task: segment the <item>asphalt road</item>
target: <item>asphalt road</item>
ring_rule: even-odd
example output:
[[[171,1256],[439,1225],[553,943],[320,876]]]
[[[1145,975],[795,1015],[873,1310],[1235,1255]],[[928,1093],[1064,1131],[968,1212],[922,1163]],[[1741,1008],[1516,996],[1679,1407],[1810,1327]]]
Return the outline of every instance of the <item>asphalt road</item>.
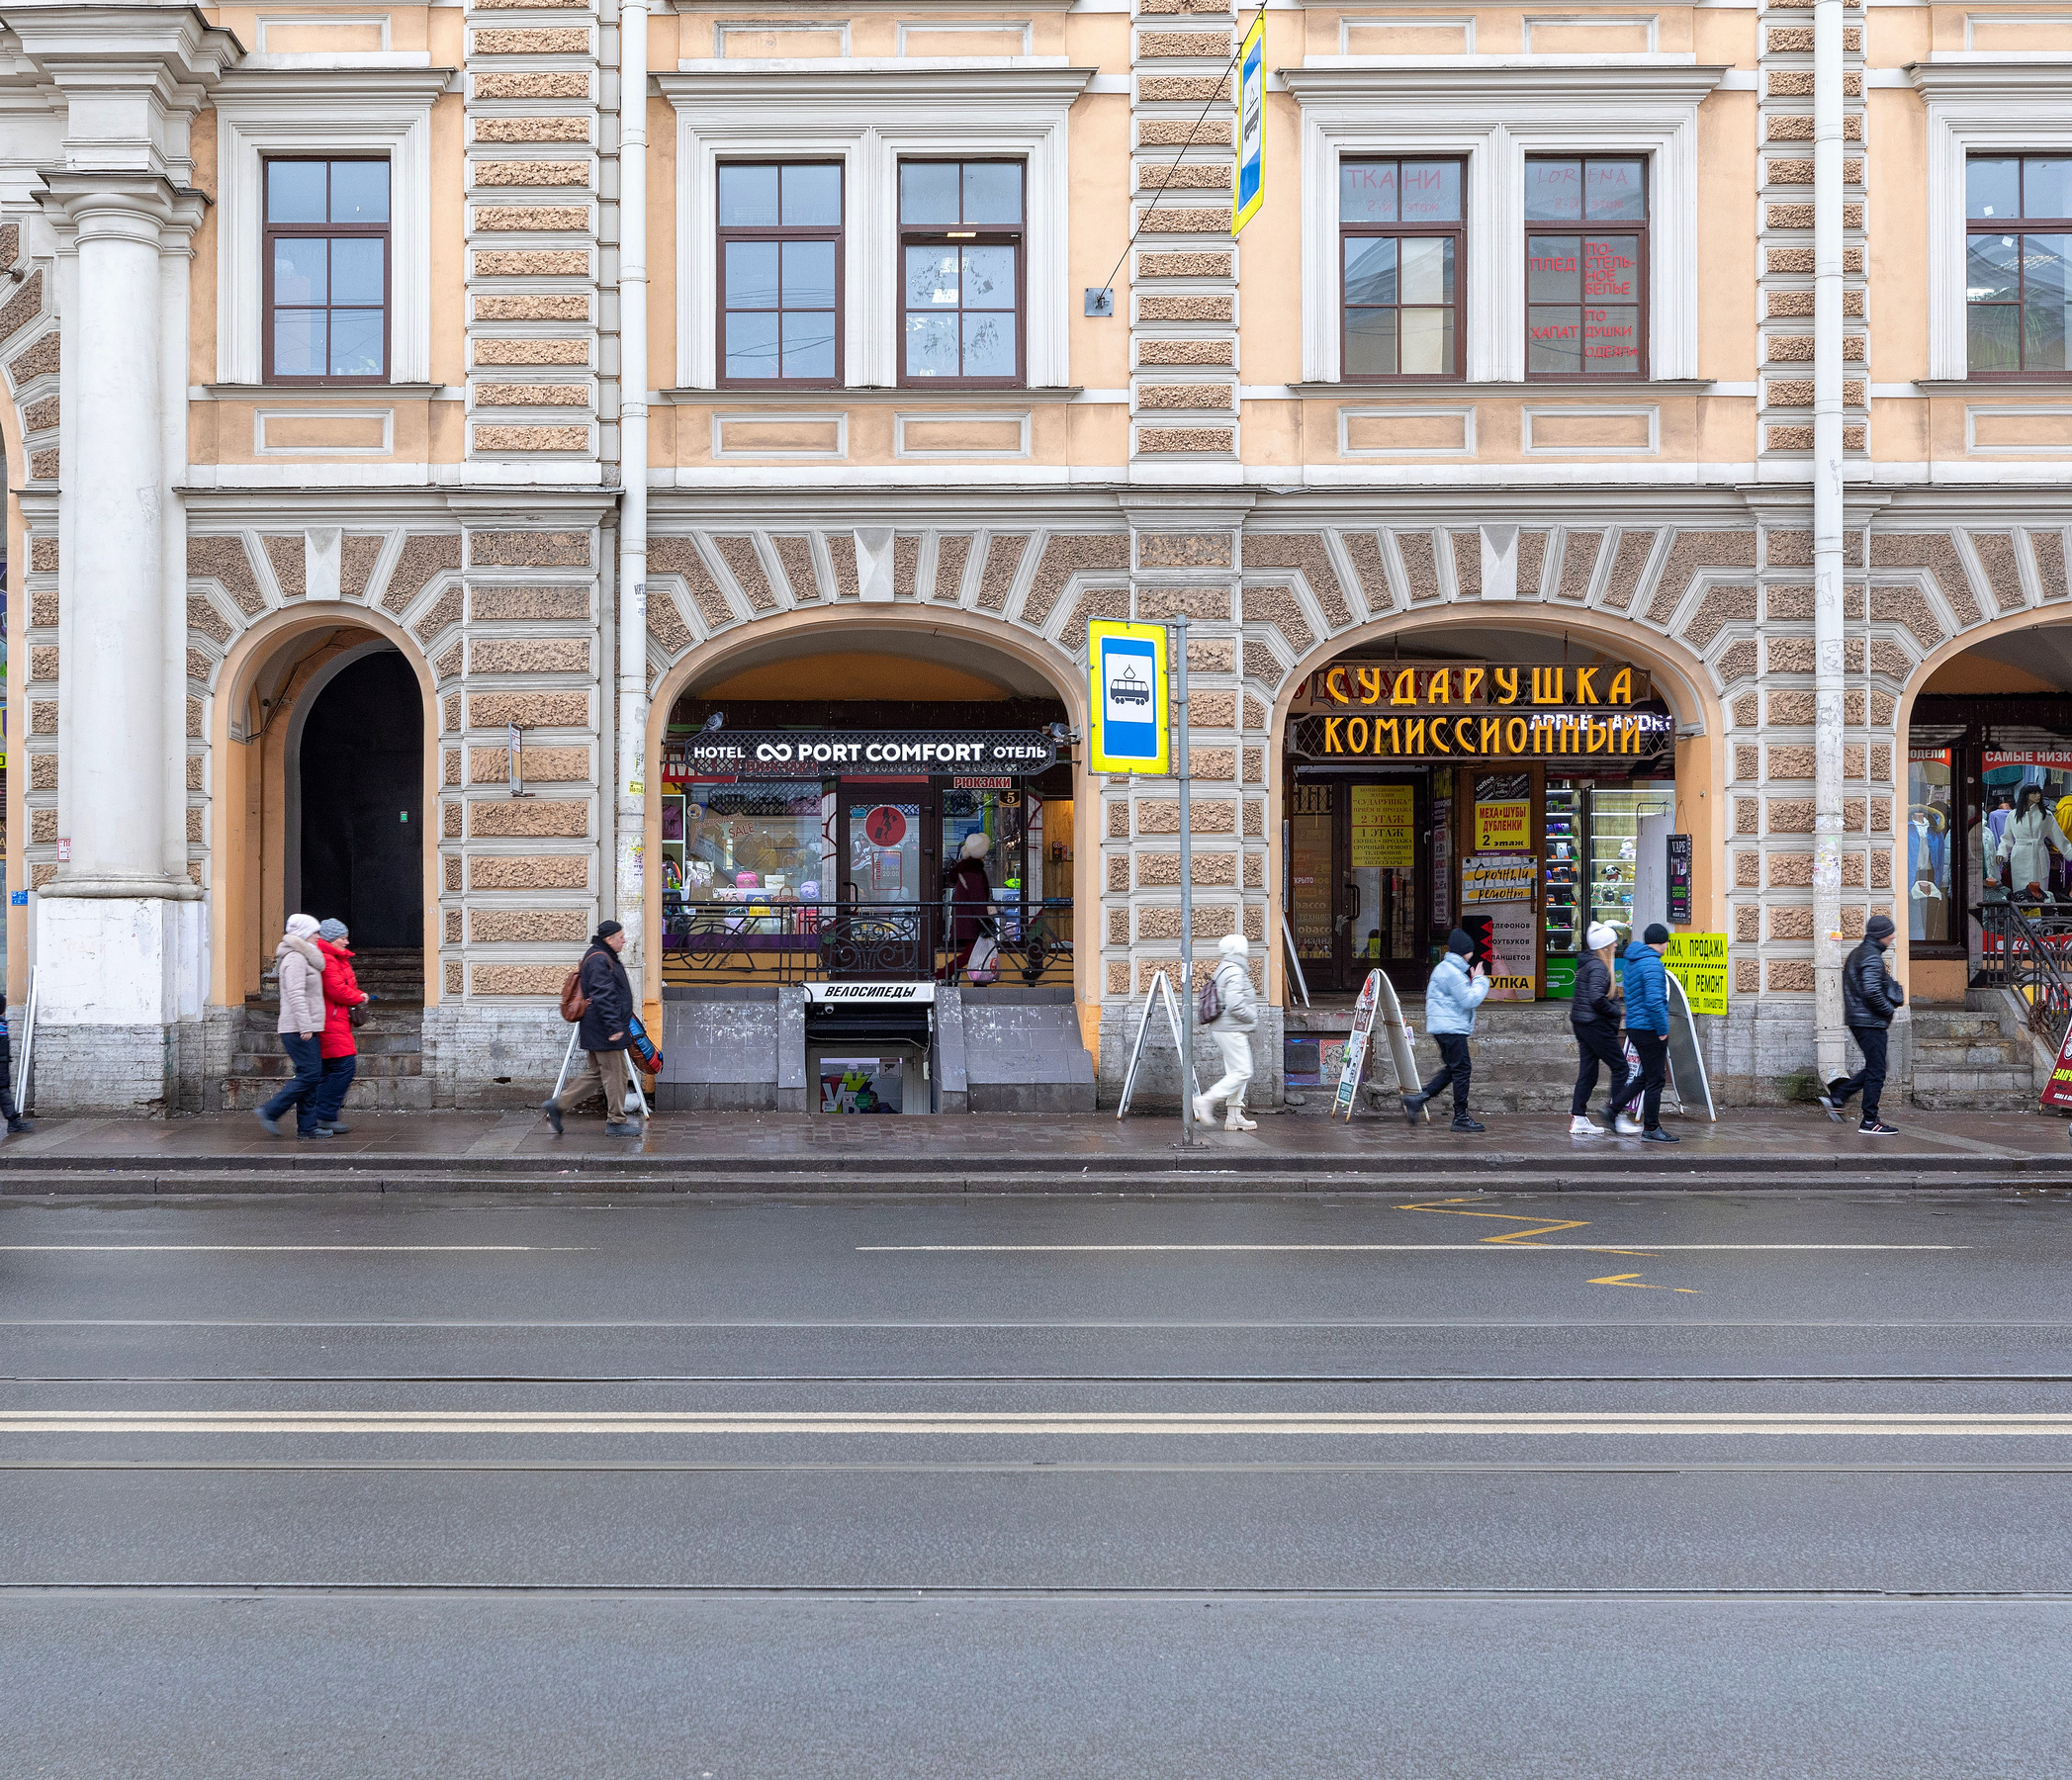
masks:
[[[588,1777],[713,1780],[1539,1776],[1994,1780],[2072,1774],[2072,1200],[2053,1193],[1814,1196],[738,1203],[406,1198],[0,1205],[0,1777]]]

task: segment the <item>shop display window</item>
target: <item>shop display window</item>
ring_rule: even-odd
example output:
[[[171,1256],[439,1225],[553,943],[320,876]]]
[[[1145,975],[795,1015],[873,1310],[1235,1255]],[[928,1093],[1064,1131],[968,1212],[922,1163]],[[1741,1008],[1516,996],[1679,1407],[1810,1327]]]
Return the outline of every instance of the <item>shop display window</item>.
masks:
[[[833,895],[822,868],[826,850],[822,785],[815,780],[765,782],[749,785],[692,785],[685,788],[676,820],[681,837],[673,844],[668,833],[669,815],[665,810],[665,874],[670,870],[672,847],[679,847],[683,897],[692,902],[818,902]]]
[[[1906,854],[1908,930],[1912,941],[1936,944],[1949,943],[1956,936],[1952,917],[1951,880],[1954,817],[1952,750],[1916,751],[1908,760]],[[2003,805],[1999,813],[2004,826],[2008,805]]]

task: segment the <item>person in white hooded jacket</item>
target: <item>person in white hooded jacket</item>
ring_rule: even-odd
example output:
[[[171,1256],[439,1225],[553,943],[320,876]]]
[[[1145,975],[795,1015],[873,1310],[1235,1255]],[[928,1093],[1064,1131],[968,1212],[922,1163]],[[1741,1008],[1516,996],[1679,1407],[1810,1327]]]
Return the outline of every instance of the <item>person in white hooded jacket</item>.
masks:
[[[1204,1124],[1214,1124],[1216,1102],[1224,1105],[1224,1129],[1244,1132],[1258,1127],[1244,1115],[1242,1099],[1255,1071],[1250,1036],[1257,1024],[1257,1001],[1248,966],[1249,941],[1241,934],[1232,933],[1218,942],[1219,957],[1213,979],[1220,1011],[1209,1027],[1222,1057],[1226,1072],[1209,1091],[1194,1098],[1194,1116]]]
[[[306,914],[291,914],[276,953],[281,1012],[276,1027],[294,1071],[293,1079],[255,1113],[267,1131],[280,1135],[278,1119],[292,1105],[297,1112],[298,1137],[329,1136],[329,1128],[318,1124],[314,1103],[322,1073],[319,1038],[326,1021],[322,985],[323,957],[315,942],[319,923]]]

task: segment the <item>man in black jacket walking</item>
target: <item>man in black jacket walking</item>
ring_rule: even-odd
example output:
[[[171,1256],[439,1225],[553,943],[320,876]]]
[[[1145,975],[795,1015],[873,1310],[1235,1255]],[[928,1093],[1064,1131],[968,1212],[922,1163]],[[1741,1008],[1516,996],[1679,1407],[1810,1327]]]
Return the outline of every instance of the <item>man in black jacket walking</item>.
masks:
[[[634,1005],[630,982],[619,955],[627,939],[620,924],[609,920],[600,925],[579,968],[579,986],[586,1004],[579,1025],[578,1044],[586,1059],[558,1096],[541,1104],[556,1136],[564,1132],[563,1115],[597,1091],[603,1094],[607,1133],[615,1135],[640,1135],[642,1122],[626,1115],[633,1089],[628,1053]]]
[[[1859,1090],[1863,1096],[1863,1112],[1858,1133],[1869,1135],[1896,1134],[1896,1128],[1879,1119],[1879,1104],[1886,1073],[1889,1024],[1904,1001],[1903,990],[1886,969],[1885,954],[1896,931],[1892,920],[1877,914],[1866,923],[1865,937],[1848,955],[1842,971],[1846,1023],[1864,1057],[1864,1066],[1855,1076],[1835,1078],[1818,1100],[1831,1117],[1840,1123],[1845,1106]]]

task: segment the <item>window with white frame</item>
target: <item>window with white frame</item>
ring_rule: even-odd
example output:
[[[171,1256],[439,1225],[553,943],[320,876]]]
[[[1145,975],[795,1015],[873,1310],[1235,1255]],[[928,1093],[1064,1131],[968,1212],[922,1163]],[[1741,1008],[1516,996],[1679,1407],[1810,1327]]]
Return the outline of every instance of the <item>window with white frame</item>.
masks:
[[[1463,341],[1458,319],[1460,283],[1464,267],[1463,162],[1455,159],[1347,159],[1339,168],[1343,329],[1343,375],[1348,381],[1461,376]]]
[[[724,162],[718,169],[718,308],[722,382],[739,388],[766,384],[834,386],[840,380],[843,170],[840,162]]]
[[[844,186],[836,317],[840,345],[835,388],[1055,388],[1068,385],[1067,318],[1076,306],[1067,287],[1069,223],[1067,115],[1091,71],[1047,64],[901,68],[896,76],[854,66],[764,67],[734,62],[687,62],[656,81],[676,108],[678,156],[677,383],[687,389],[734,387],[723,371],[718,171],[724,165],[774,161],[839,163]],[[903,167],[954,167],[955,215],[941,193],[902,192]],[[944,175],[918,175],[949,191]]]
[[[1561,379],[1685,379],[1697,375],[1696,120],[1699,106],[1721,77],[1720,68],[1638,56],[1619,65],[1482,67],[1339,65],[1288,69],[1281,76],[1300,107],[1302,143],[1304,381],[1321,385],[1363,379],[1345,324],[1359,289],[1347,290],[1346,238],[1358,225],[1345,212],[1345,168],[1392,159],[1454,159],[1462,167],[1460,231],[1452,298],[1462,376],[1469,383]],[[1534,239],[1557,243],[1543,258],[1574,260],[1573,275],[1531,266]],[[1592,214],[1583,188],[1590,168],[1600,169],[1599,210],[1620,186],[1614,213]],[[1558,202],[1556,168],[1576,179],[1574,210]],[[1583,350],[1593,338],[1605,351],[1593,359]]]
[[[2072,305],[2072,155],[1973,155],[1966,162],[1966,292],[1968,371],[1978,377],[2020,374],[2063,375],[2072,369],[2068,353],[2068,312]]]

